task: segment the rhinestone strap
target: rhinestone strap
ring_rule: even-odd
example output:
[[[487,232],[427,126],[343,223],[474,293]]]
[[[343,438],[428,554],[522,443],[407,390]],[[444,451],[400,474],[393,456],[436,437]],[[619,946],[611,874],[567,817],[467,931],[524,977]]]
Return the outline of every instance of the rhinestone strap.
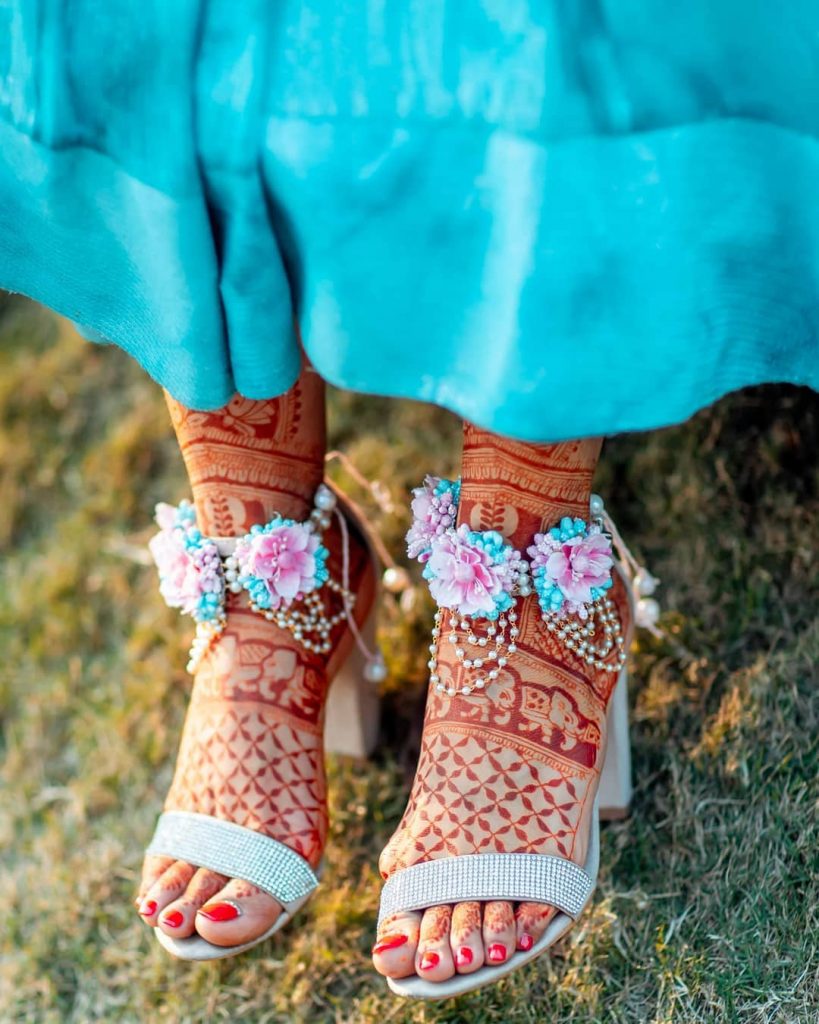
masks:
[[[387,880],[382,891],[379,922],[397,913],[424,909],[435,905],[474,901],[501,900],[544,903],[556,907],[574,919],[579,915],[589,898],[594,886],[592,878],[579,866],[560,857],[521,853],[516,854],[486,853],[459,856],[423,862],[398,872]]]
[[[266,835],[223,820],[192,812],[172,811],[160,815],[153,838],[147,850],[147,854],[171,856],[206,868],[229,877],[242,879],[265,891],[285,907],[309,894],[318,884],[318,879],[306,861],[290,848]]]

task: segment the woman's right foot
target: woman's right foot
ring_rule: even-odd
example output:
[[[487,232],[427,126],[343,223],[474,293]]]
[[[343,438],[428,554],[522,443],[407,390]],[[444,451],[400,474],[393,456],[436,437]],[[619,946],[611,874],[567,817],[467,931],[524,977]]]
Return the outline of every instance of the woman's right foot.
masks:
[[[320,860],[326,834],[327,819],[323,752],[323,715],[328,683],[353,642],[344,619],[331,632],[331,652],[325,656],[305,649],[292,633],[250,610],[247,593],[227,594],[227,626],[198,666],[173,781],[164,809],[199,812],[259,831],[292,848],[314,868]],[[168,396],[168,403],[194,496],[198,526],[206,536],[239,536],[278,513],[297,521],[306,519],[324,472],[325,436],[324,384],[307,365],[292,389],[277,399],[256,402],[237,395],[225,408],[208,413],[189,410]],[[145,922],[178,939],[197,933],[215,945],[232,946],[249,941],[268,930],[282,911],[275,899],[239,878],[227,878],[195,863],[166,857],[147,856],[136,906]],[[360,625],[370,608],[375,592],[374,572],[367,544],[354,524],[349,524],[350,590],[357,595],[353,615]],[[331,579],[342,580],[342,536],[335,516],[323,536]],[[338,611],[339,598],[325,587],[318,593]]]
[[[333,652],[325,656],[306,651],[290,632],[250,610],[246,595],[229,595],[227,627],[202,660],[196,674],[172,785],[163,809],[189,811],[222,819],[264,833],[298,852],[315,870],[322,856],[327,827],[323,740],[323,711],[330,679],[350,648],[352,639],[344,620],[333,630]],[[186,938],[196,933],[217,946],[232,946],[247,942],[268,931],[283,909],[271,896],[239,878],[230,879],[197,864],[166,857],[147,856],[136,907],[145,922],[175,938]],[[350,587],[357,595],[354,614],[359,625],[372,606],[375,578],[368,547],[354,527],[350,527]],[[331,576],[339,580],[341,539],[336,525],[325,536]]]

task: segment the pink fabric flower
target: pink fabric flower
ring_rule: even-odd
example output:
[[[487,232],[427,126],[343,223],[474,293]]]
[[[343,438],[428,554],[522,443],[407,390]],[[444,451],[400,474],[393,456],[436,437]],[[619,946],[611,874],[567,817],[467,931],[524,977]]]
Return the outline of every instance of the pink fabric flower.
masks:
[[[584,537],[575,537],[560,544],[547,559],[545,565],[546,576],[556,584],[571,603],[584,604],[592,601],[591,588],[602,588],[609,578],[613,564],[610,541],[601,532]]]
[[[430,591],[438,606],[455,610],[462,615],[473,615],[480,612],[491,613],[495,610],[494,597],[503,591],[505,578],[504,567],[494,565],[488,553],[468,540],[469,528],[464,524],[456,532],[442,534],[435,539],[425,573],[430,581]]]
[[[162,531],[169,531],[173,530],[176,524],[177,508],[167,503],[161,502],[155,505],[155,521]]]
[[[262,532],[252,535],[242,556],[242,569],[263,581],[272,596],[271,607],[277,609],[282,602],[289,603],[300,595],[314,589],[317,568],[315,554],[321,542],[315,533],[301,523],[290,525],[280,525],[267,532]]]
[[[160,579],[160,593],[170,607],[179,608],[184,613],[192,615],[198,610],[202,589],[200,568],[197,562],[184,547],[177,532],[171,529],[164,528],[149,541],[149,548],[158,568]],[[157,508],[157,522],[161,521]]]
[[[406,536],[408,558],[418,559],[422,564],[429,559],[431,545],[435,537],[440,535],[448,528],[454,525],[457,514],[457,505],[450,490],[445,490],[440,494],[436,494],[436,488],[442,482],[440,478],[427,475],[422,487],[413,489],[413,499],[411,503],[413,522]]]

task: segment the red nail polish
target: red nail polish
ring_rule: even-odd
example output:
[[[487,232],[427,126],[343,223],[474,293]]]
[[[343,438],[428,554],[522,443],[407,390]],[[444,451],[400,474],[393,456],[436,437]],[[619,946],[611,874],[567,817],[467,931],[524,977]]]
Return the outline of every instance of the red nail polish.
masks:
[[[519,948],[523,951],[529,951],[534,944],[534,940],[532,936],[527,933],[523,933],[519,939]]]
[[[422,955],[419,966],[421,970],[428,970],[434,968],[439,964],[440,958],[438,954],[434,952],[426,952]]]
[[[495,943],[490,945],[487,952],[488,958],[491,962],[499,963],[505,961],[507,954],[506,948],[503,944]]]
[[[397,934],[387,934],[378,939],[372,950],[373,954],[379,954],[387,950],[397,948],[406,943],[408,939],[407,935]]]
[[[156,912],[157,906],[157,902],[154,900],[143,900],[139,910],[140,915],[147,917],[151,916]]]
[[[174,910],[164,915],[161,919],[162,923],[172,928],[177,928],[181,926],[184,920],[184,916],[179,910]]]
[[[200,909],[199,913],[208,919],[215,922],[223,922],[233,920],[240,915],[240,911],[238,907],[231,903],[223,902],[208,904]]]
[[[461,967],[470,965],[473,961],[474,957],[473,951],[468,947],[464,946],[460,947],[456,955],[456,964]]]

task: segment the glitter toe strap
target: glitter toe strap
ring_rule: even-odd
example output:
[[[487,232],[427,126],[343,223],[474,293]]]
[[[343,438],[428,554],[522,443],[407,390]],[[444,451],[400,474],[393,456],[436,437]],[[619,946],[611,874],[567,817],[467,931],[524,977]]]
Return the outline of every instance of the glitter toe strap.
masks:
[[[269,894],[285,908],[309,895],[318,886],[318,878],[306,861],[292,849],[266,835],[227,821],[192,812],[174,811],[162,813],[146,854],[170,856],[233,878],[243,879]]]
[[[555,906],[573,919],[579,916],[594,889],[594,881],[588,873],[572,862],[556,856],[521,853],[485,853],[460,856],[423,862],[398,872],[387,880],[382,890],[379,923],[393,915],[404,912],[421,910],[437,905],[476,901],[536,902]]]

